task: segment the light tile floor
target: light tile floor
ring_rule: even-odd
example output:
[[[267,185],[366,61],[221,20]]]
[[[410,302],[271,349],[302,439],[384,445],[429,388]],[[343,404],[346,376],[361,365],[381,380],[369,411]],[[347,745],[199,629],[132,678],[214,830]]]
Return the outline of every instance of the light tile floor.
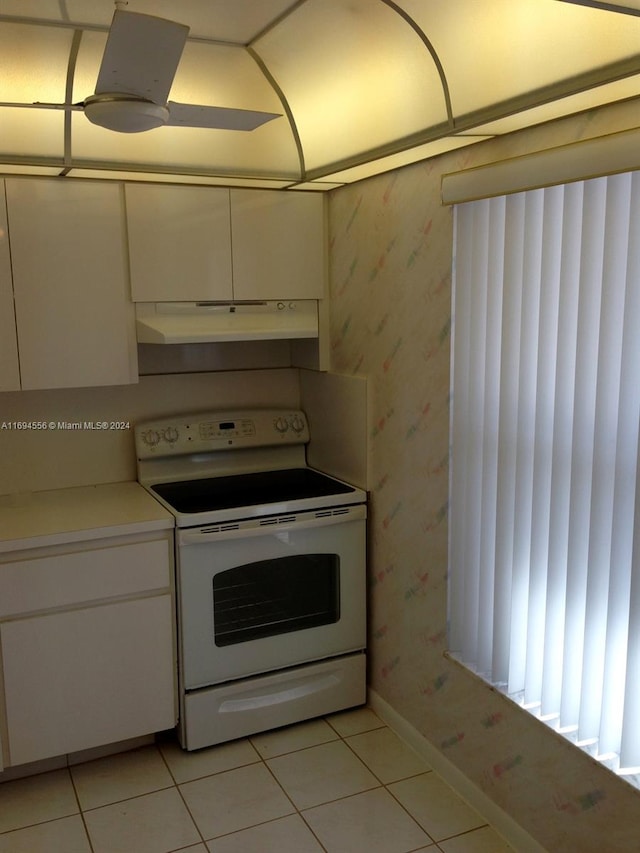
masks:
[[[170,741],[0,785],[0,853],[252,853],[418,853],[507,853],[512,849],[368,708],[360,708],[189,754]]]

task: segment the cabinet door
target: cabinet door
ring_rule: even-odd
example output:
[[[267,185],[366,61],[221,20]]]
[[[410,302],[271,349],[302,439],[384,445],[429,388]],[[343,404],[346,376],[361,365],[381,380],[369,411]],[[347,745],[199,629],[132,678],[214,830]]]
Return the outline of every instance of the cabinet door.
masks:
[[[8,179],[6,183],[20,368],[23,389],[75,387],[125,384],[137,381],[137,360],[133,307],[129,299],[122,194],[122,188],[115,184],[42,179],[36,180]]]
[[[3,654],[5,695],[10,763],[16,765],[124,740],[171,728],[176,724],[174,680],[174,661],[171,595],[166,594],[148,598],[6,622],[0,628]]]
[[[129,184],[125,186],[132,290],[133,302],[232,300],[231,243],[228,189],[179,186],[161,186]]]
[[[321,195],[301,192],[281,192],[253,190],[231,190],[231,205],[233,248],[234,294],[237,300],[256,299],[322,299],[324,294],[326,254],[324,200]]]
[[[12,391],[20,389],[20,383],[12,279],[9,249],[4,180],[0,181],[0,391]]]

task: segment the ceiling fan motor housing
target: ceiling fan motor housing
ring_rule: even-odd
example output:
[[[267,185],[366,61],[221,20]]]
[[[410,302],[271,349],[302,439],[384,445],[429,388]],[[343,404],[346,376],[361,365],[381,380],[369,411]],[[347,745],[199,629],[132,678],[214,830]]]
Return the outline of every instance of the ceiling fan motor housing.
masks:
[[[162,126],[168,121],[169,112],[166,107],[135,96],[107,93],[92,96],[86,99],[84,106],[85,115],[92,123],[107,129],[118,132],[131,133],[141,132]]]

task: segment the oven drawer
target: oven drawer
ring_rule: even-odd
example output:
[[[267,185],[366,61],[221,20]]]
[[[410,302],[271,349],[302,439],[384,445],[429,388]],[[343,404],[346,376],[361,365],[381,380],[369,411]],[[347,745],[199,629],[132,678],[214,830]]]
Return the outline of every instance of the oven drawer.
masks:
[[[366,700],[366,655],[359,653],[306,666],[296,667],[272,674],[196,691],[185,696],[180,726],[180,739],[184,748],[192,750],[308,719],[363,704]]]

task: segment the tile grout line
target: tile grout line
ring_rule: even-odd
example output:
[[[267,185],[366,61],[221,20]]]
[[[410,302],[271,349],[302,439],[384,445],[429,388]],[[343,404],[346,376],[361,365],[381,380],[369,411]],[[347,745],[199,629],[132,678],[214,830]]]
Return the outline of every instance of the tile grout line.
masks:
[[[341,742],[348,748],[350,752],[358,761],[377,781],[378,785],[367,789],[322,803],[317,806],[302,810],[297,808],[293,802],[292,804],[306,825],[310,830],[322,848],[326,853],[326,849],[322,843],[317,837],[313,829],[304,817],[304,812],[317,807],[323,806],[353,798],[369,791],[378,790],[386,791],[401,808],[416,827],[426,834],[431,843],[436,846],[438,850],[437,843],[432,837],[418,822],[397,799],[378,775],[366,763],[355,751],[347,741],[348,738],[367,733],[387,729],[391,731],[389,727],[384,723],[371,729],[367,729],[359,732],[353,732],[349,734],[343,734],[336,729],[327,717],[321,717],[331,728],[333,732],[337,735],[336,739],[318,744],[298,748],[273,756],[269,760],[315,748],[315,747],[330,743]],[[422,775],[422,773],[415,773],[396,781],[402,781]],[[261,758],[269,770],[267,760],[262,755]],[[425,772],[434,772],[432,768],[428,768]],[[272,771],[271,771],[278,784],[280,784]],[[416,851],[422,848],[415,848]]]
[[[77,803],[80,816],[91,853],[95,853],[93,842],[85,818],[84,810],[83,810],[75,780],[71,771],[71,766],[67,765],[66,770],[67,770]]]
[[[317,840],[325,853],[328,853],[327,848],[325,847],[317,836],[313,828],[305,818],[302,810],[300,810],[300,816],[301,818]],[[322,716],[322,718],[337,736],[337,740],[345,744],[349,748],[345,741],[345,739],[339,731],[333,726],[328,718]],[[344,797],[330,802],[336,802],[342,799],[346,799],[349,797]],[[378,781],[382,784],[376,775],[371,771],[370,771]],[[337,742],[333,740],[331,741],[327,741],[327,743]],[[365,767],[364,762],[362,762]],[[352,754],[353,750],[351,750]]]
[[[164,764],[168,771],[170,776],[173,781],[173,785],[177,792],[200,838],[206,849],[208,849],[206,841],[183,795],[179,785],[162,750],[156,741],[155,746]],[[177,850],[184,849],[188,849],[188,847],[194,845],[187,845],[187,847],[177,848]]]
[[[207,840],[200,829],[180,789],[181,784],[220,775],[245,767],[255,766],[261,764],[278,786],[297,815],[303,820],[306,826],[308,826],[300,811],[269,767],[265,759],[254,746],[249,735],[246,740],[250,743],[258,757],[257,761],[224,770],[193,779],[188,780],[182,783],[178,783],[161,749],[159,751],[187,810],[202,839],[202,843],[207,847],[209,841],[215,841],[221,838],[229,837],[242,831],[269,824],[292,815],[290,814],[274,818],[231,831]],[[324,852],[328,853],[325,848],[310,827],[308,827]],[[179,849],[188,849],[188,847],[178,849],[170,853],[179,853]],[[301,750],[291,750],[295,752]]]
[[[387,783],[381,782],[382,787],[389,795],[400,807],[404,811],[407,816],[420,830],[426,834],[433,844],[437,846],[437,842],[430,834],[417,820],[408,810],[405,806],[394,794],[389,788],[388,785],[408,779],[415,778],[429,772],[433,773],[434,771],[425,764],[427,770],[423,772],[409,775],[409,776]],[[380,727],[368,731],[378,731],[383,728],[393,732],[388,725],[384,724]],[[343,738],[346,746],[350,748],[353,754],[359,757],[353,748],[346,742],[346,738]],[[349,737],[353,737],[357,734],[365,734],[369,732],[365,731],[349,735]],[[374,771],[365,764],[372,774],[375,775]],[[441,850],[438,846],[437,850]],[[415,752],[414,754],[419,758]],[[418,851],[420,848],[416,848]]]
[[[211,773],[179,783],[158,741],[151,745],[160,756],[163,765],[168,772],[171,783],[141,794],[128,797],[91,808],[83,809],[78,789],[70,765],[64,768],[71,783],[77,808],[82,822],[85,834],[91,853],[96,853],[85,817],[88,812],[109,806],[138,799],[173,787],[177,788],[180,799],[200,839],[180,848],[176,848],[171,853],[176,853],[201,843],[208,849],[207,842],[181,790],[181,784],[220,775],[244,767],[258,766],[262,764],[283,794],[294,811],[290,814],[251,824],[209,839],[211,841],[232,836],[240,832],[269,824],[295,814],[299,817],[322,851],[327,853],[327,849],[305,818],[305,812],[314,808],[354,798],[370,791],[381,790],[386,791],[405,814],[430,840],[428,844],[433,846],[433,851],[442,853],[443,849],[440,844],[455,838],[463,837],[485,827],[492,827],[487,823],[446,837],[436,841],[390,790],[389,785],[433,773],[439,778],[438,774],[426,763],[424,772],[418,772],[384,783],[379,776],[353,748],[348,739],[364,734],[385,730],[394,731],[381,720],[380,725],[358,731],[353,731],[343,734],[335,727],[327,717],[318,717],[327,724],[335,737],[330,740],[290,749],[277,755],[263,756],[253,743],[250,736],[246,738],[256,756],[255,761]],[[346,746],[350,753],[371,775],[377,783],[374,787],[336,798],[304,809],[298,808],[267,762],[285,755],[294,754],[321,746],[341,742]],[[64,815],[16,828],[25,829],[34,826],[42,826],[73,815]],[[7,834],[16,830],[5,830],[0,836]]]
[[[267,761],[254,746],[254,747],[260,756],[260,759],[271,776],[280,788],[291,804],[297,814],[312,834],[324,853],[328,853],[327,849],[322,843],[312,828],[307,822],[301,812],[288,794],[267,763]],[[301,751],[299,750],[295,750],[292,752]],[[283,753],[287,755],[292,753]]]
[[[62,767],[27,776],[17,778],[0,784],[0,790],[2,790],[2,785],[21,781],[27,779],[31,779],[51,773],[58,773],[62,771],[66,772],[73,791],[75,801],[77,807],[77,811],[59,815],[42,820],[38,820],[12,828],[0,831],[0,839],[13,833],[31,829],[75,817],[80,817],[84,828],[88,843],[91,849],[89,853],[95,853],[84,818],[84,814],[70,769],[69,764]]]

